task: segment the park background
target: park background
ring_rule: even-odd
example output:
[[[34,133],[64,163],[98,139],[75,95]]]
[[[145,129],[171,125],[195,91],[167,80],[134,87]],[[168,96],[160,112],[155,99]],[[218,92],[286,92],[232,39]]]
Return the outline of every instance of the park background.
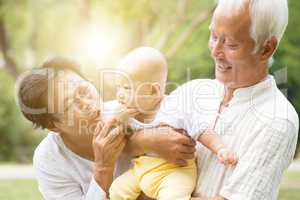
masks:
[[[115,84],[109,77],[103,77],[104,82],[99,82],[99,70],[104,69],[114,68],[122,56],[138,46],[150,46],[160,49],[167,57],[170,70],[168,80],[174,84],[168,85],[168,92],[172,91],[176,86],[192,79],[201,78],[213,78],[213,63],[207,45],[209,34],[208,26],[216,3],[212,0],[54,0],[0,0],[0,122],[0,200],[29,199],[27,200],[43,199],[38,192],[37,185],[31,174],[31,164],[33,151],[40,141],[47,133],[42,130],[34,130],[32,124],[26,121],[20,112],[15,100],[15,87],[19,76],[24,72],[40,65],[46,60],[54,56],[63,56],[70,57],[81,63],[84,74],[97,85],[105,100],[113,99],[115,95]],[[279,87],[300,114],[300,68],[300,0],[289,0],[289,24],[275,56],[275,61],[270,71],[274,76]],[[300,199],[300,167],[296,155],[294,164],[285,175],[280,193],[280,200],[293,200]]]

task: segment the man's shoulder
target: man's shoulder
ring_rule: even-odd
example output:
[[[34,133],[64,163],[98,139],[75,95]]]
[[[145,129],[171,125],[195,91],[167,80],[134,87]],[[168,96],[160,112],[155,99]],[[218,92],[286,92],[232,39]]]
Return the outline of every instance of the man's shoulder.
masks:
[[[276,98],[274,110],[276,118],[280,118],[294,126],[298,133],[299,125],[299,120],[298,115],[294,107],[290,102],[283,94],[279,89],[278,89],[276,93]]]
[[[293,128],[296,132],[298,132],[299,126],[299,120],[298,115],[294,107],[279,89],[276,88],[276,90],[266,98],[261,99],[262,103],[259,104],[254,107],[256,111],[257,115],[260,119],[265,120],[269,124],[276,129],[281,132],[286,132],[287,128],[289,129]]]

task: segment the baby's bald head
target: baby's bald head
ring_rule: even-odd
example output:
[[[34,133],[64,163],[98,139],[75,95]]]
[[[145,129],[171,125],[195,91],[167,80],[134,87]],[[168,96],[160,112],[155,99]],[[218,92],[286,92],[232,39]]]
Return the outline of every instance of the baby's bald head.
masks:
[[[119,65],[119,69],[127,75],[118,78],[117,99],[119,102],[127,107],[133,108],[137,108],[141,114],[140,117],[148,115],[150,116],[155,113],[160,104],[165,92],[167,77],[168,70],[166,61],[163,55],[157,50],[153,48],[149,47],[142,47],[132,51],[121,61]]]
[[[142,47],[134,50],[127,55],[121,62],[119,68],[130,76],[134,80],[132,81],[146,82],[159,83],[162,90],[164,90],[167,79],[168,68],[167,63],[165,58],[161,52],[153,48],[149,47]]]

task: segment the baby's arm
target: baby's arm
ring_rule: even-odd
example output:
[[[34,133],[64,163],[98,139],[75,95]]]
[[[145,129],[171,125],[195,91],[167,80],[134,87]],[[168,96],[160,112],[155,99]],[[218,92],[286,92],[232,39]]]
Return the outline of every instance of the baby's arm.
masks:
[[[235,153],[225,146],[220,137],[212,130],[207,129],[203,134],[202,133],[198,139],[199,143],[200,142],[218,156],[219,161],[223,164],[229,164],[234,165],[236,164],[238,159]]]
[[[130,129],[127,123],[128,118],[136,116],[138,113],[137,109],[129,109],[125,108],[121,109],[117,108],[119,109],[116,109],[114,114],[110,118],[106,119],[102,125],[104,127],[109,131],[117,127],[122,127],[123,133],[126,135],[131,133]]]

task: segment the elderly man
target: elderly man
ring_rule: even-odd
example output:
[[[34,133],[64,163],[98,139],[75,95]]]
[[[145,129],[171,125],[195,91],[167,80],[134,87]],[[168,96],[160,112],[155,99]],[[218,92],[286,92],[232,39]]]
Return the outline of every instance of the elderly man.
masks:
[[[214,13],[210,27],[209,49],[215,62],[215,72],[216,80],[194,80],[185,84],[173,92],[169,97],[177,110],[178,114],[172,116],[188,116],[186,122],[193,123],[195,127],[203,125],[214,129],[216,133],[222,136],[223,141],[239,155],[239,160],[237,166],[227,167],[217,162],[217,158],[203,146],[199,144],[197,148],[198,174],[198,182],[194,193],[198,200],[226,199],[231,200],[273,200],[277,199],[280,184],[283,174],[293,159],[296,147],[299,124],[298,116],[293,107],[277,87],[274,78],[268,74],[268,67],[282,37],[288,22],[288,8],[286,0],[220,0]]]

